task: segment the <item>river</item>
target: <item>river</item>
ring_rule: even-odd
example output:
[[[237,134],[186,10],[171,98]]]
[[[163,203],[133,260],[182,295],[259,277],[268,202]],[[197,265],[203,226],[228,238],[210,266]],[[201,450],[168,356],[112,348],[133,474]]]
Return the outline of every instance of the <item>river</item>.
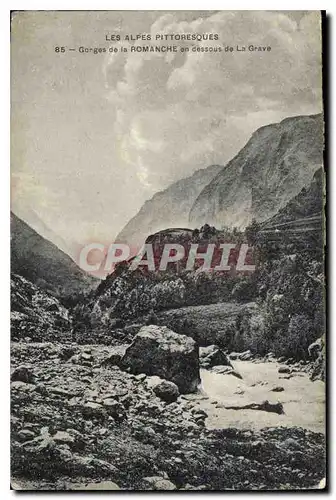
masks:
[[[292,373],[291,379],[287,374],[281,374],[277,371],[281,365],[275,362],[233,361],[234,369],[242,375],[242,380],[230,374],[218,374],[212,371],[201,370],[202,389],[199,394],[194,397],[196,403],[207,412],[206,426],[211,429],[232,427],[255,430],[266,427],[291,426],[303,427],[312,431],[325,433],[325,383],[319,380],[311,382],[308,374],[300,371]],[[273,403],[282,402],[285,414],[281,415],[258,410],[244,409],[235,410],[223,408],[223,406],[240,406],[252,403],[260,403],[266,400]],[[276,387],[283,387],[283,391],[277,393],[271,390]]]

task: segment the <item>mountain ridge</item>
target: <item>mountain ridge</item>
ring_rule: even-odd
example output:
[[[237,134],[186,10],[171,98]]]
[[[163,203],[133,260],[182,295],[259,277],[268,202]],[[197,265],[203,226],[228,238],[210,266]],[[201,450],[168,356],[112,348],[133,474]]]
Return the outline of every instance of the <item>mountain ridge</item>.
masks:
[[[11,211],[11,271],[15,274],[19,275],[28,280],[42,289],[59,296],[64,296],[82,292],[98,283],[98,280],[88,275],[81,269],[77,265],[70,257],[53,243],[42,236]]]
[[[129,221],[116,238],[116,242],[138,245],[144,242],[147,236],[167,227],[184,227],[188,225],[189,212],[193,202],[206,184],[219,172],[222,167],[221,165],[211,165],[211,166],[200,169],[195,172],[190,176],[175,182],[165,189],[154,194],[152,198],[146,201],[135,216]]]
[[[253,217],[257,220],[264,220],[273,216],[292,198],[298,194],[303,187],[309,183],[313,174],[322,164],[323,138],[323,129],[322,114],[306,115],[286,118],[278,123],[266,125],[256,130],[246,144],[239,152],[210,182],[197,197],[190,211],[189,222],[195,226],[199,226],[205,223],[212,224],[216,226],[227,225],[244,227],[250,223]]]

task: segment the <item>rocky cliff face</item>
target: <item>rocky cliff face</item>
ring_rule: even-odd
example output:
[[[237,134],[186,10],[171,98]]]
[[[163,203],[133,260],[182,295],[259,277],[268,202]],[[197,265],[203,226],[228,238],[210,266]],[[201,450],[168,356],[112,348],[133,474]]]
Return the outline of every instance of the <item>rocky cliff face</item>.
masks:
[[[27,280],[20,276],[13,274],[11,276],[11,339],[14,341],[22,340],[37,341],[55,340],[57,338],[64,340],[68,340],[71,323],[67,309],[61,305],[59,301],[54,297],[44,292]]]
[[[309,185],[307,187],[303,187],[301,191],[282,208],[279,212],[266,222],[266,226],[281,224],[303,218],[323,215],[323,169],[321,168],[314,173],[314,174]]]
[[[188,227],[188,219],[190,210],[197,197],[203,189],[217,174],[224,167],[217,165],[212,165],[207,168],[199,170],[189,177],[181,180],[173,184],[165,190],[157,193],[149,200],[144,204],[136,216],[132,218],[122,231],[117,236],[116,241],[121,242],[126,242],[134,246],[141,245],[149,235],[166,228],[173,227]]]
[[[41,236],[13,213],[11,213],[11,269],[13,273],[20,275],[42,288],[60,296],[65,296],[82,291],[96,285],[98,280],[88,275],[81,270],[70,257],[63,252],[55,245]]]
[[[190,213],[190,226],[195,227],[205,223],[213,224],[217,227],[228,226],[244,227],[251,222],[252,218],[262,221],[273,216],[301,191],[301,189],[309,184],[314,173],[322,166],[323,140],[323,122],[322,115],[290,117],[278,123],[263,127],[256,131],[246,145],[213,179],[201,192],[192,206]]]

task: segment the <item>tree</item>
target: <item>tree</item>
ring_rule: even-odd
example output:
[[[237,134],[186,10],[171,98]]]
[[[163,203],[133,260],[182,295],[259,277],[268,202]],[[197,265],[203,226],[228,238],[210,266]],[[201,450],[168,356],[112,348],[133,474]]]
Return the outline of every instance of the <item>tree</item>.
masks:
[[[260,224],[255,220],[257,219],[252,219],[252,221],[250,225],[246,227],[245,231],[245,235],[250,246],[254,246],[257,240],[257,237],[259,232],[261,228]]]

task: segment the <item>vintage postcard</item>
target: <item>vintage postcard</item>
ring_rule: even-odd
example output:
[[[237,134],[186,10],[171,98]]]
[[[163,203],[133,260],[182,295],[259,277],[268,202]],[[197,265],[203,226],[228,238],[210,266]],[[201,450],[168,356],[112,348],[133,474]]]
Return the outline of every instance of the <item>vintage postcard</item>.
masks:
[[[325,423],[325,197],[322,51],[325,15],[319,11],[31,11],[11,11],[11,488],[15,490],[59,490],[190,491],[316,490],[327,488]]]

